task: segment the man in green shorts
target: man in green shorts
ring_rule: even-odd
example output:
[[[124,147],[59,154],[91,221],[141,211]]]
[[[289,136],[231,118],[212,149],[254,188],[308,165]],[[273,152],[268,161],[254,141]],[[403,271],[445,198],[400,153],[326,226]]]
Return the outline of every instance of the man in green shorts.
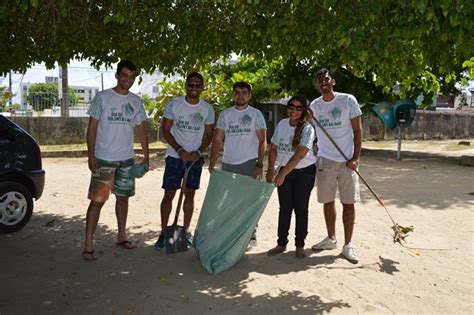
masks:
[[[133,130],[136,126],[136,131],[144,153],[144,158],[141,163],[148,168],[149,164],[148,137],[144,124],[147,118],[140,98],[129,91],[135,80],[137,73],[135,65],[129,61],[120,61],[116,73],[117,85],[113,88],[99,92],[92,101],[88,113],[90,117],[87,133],[88,163],[89,168],[92,173],[88,196],[91,201],[87,211],[83,259],[90,261],[96,260],[93,248],[93,238],[98,222],[101,209],[109,197],[111,191],[116,197],[116,204],[115,208],[118,226],[117,246],[127,249],[132,249],[136,247],[126,236],[126,223],[128,211],[128,199],[135,194],[135,176],[133,170],[134,161],[133,138]]]

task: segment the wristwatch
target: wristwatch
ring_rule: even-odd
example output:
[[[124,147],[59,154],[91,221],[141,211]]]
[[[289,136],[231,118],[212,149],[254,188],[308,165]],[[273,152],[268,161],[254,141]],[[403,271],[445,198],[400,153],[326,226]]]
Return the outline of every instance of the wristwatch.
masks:
[[[257,162],[256,165],[257,168],[263,168],[263,166],[264,166],[262,162]]]

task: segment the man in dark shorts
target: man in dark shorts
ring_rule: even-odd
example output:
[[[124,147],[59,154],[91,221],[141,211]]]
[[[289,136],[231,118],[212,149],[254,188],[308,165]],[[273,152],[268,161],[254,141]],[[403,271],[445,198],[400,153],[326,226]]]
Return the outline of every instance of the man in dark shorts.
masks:
[[[204,88],[204,79],[199,73],[193,72],[188,75],[186,81],[186,96],[173,98],[166,106],[163,116],[162,125],[163,135],[168,144],[166,153],[165,168],[162,187],[165,191],[160,207],[162,232],[155,244],[155,249],[160,250],[166,245],[163,230],[167,227],[172,208],[172,203],[177,190],[181,188],[181,184],[184,174],[184,168],[194,163],[189,172],[184,198],[183,210],[184,214],[184,228],[188,246],[192,245],[193,238],[189,228],[194,208],[194,199],[195,191],[199,188],[202,169],[204,163],[203,152],[212,141],[215,117],[214,110],[210,104],[200,99],[200,95]]]

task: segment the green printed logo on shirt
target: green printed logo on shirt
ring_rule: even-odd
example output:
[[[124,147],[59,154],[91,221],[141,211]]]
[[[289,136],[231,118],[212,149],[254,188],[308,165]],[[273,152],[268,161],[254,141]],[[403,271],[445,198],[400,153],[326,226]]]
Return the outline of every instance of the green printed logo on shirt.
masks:
[[[278,152],[287,153],[293,153],[292,147],[293,137],[293,136],[289,139],[289,143],[287,143],[285,138],[280,138],[278,144],[277,150]]]
[[[330,114],[333,118],[335,120],[340,120],[341,116],[341,110],[339,108],[335,107],[330,113]]]
[[[250,126],[250,125],[252,122],[252,118],[247,114],[239,118],[239,123],[244,126]]]
[[[108,120],[110,124],[130,124],[132,120],[133,108],[129,103],[126,104],[121,106],[120,111],[116,108],[111,108],[111,112],[109,117],[107,117]]]
[[[226,135],[229,136],[234,136],[249,135],[252,131],[251,125],[252,121],[252,118],[248,115],[246,114],[238,119],[238,123],[237,124],[230,121],[229,124],[228,128],[226,131]]]
[[[133,115],[134,111],[134,110],[130,103],[128,103],[122,106],[122,111],[126,113],[126,114],[130,116]]]
[[[192,133],[197,133],[201,128],[203,124],[204,118],[199,112],[198,112],[194,114],[190,114],[186,120],[184,116],[179,116],[176,124],[176,128],[182,131]]]
[[[190,121],[195,125],[201,125],[204,119],[204,117],[198,112],[193,115],[190,115]]]

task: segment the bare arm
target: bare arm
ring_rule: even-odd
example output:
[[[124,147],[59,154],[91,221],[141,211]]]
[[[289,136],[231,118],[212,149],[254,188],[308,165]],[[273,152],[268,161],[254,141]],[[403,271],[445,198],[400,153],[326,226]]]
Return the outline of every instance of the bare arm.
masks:
[[[352,170],[356,170],[359,164],[360,154],[361,154],[362,134],[362,121],[361,116],[358,116],[351,119],[351,123],[354,135],[354,154],[352,158],[348,161],[346,165]]]
[[[143,158],[142,163],[146,164],[148,167],[150,166],[149,161],[149,152],[148,137],[144,122],[136,126],[137,135],[139,139],[142,149],[144,156],[144,160]]]
[[[186,161],[189,160],[189,153],[184,150],[179,150],[177,149],[181,147],[180,144],[179,144],[171,133],[171,129],[173,125],[173,121],[174,120],[163,117],[162,121],[162,125],[161,127],[163,131],[163,136],[164,138],[170,146],[172,146],[177,153],[180,158]]]
[[[202,153],[211,143],[213,138],[214,130],[214,124],[205,125],[203,139],[199,148],[197,149]],[[198,161],[201,156],[198,151],[194,151],[189,153],[189,159],[193,161]]]
[[[302,146],[298,146],[295,152],[286,165],[282,168],[278,174],[275,179],[275,184],[276,186],[280,186],[284,181],[285,177],[295,168],[300,161],[302,159],[305,157],[310,149],[306,147]]]
[[[277,147],[275,144],[271,143],[270,145],[269,152],[268,163],[268,167],[266,177],[267,182],[271,183],[274,181],[275,175],[275,164],[277,156]]]
[[[259,163],[263,163],[264,156],[266,149],[267,144],[266,141],[266,129],[260,129],[255,131],[259,142],[258,151],[258,155],[257,162]],[[263,170],[260,168],[256,167],[255,170],[254,174],[254,178],[261,179]]]
[[[89,120],[87,132],[87,140],[88,160],[88,164],[89,168],[92,173],[95,173],[99,167],[95,156],[95,147],[97,135],[97,131],[99,120],[96,119],[90,116]]]
[[[214,132],[214,137],[212,143],[211,150],[211,154],[209,164],[209,170],[211,173],[214,169],[217,159],[217,157],[221,148],[225,138],[225,134],[224,130],[216,128]]]

